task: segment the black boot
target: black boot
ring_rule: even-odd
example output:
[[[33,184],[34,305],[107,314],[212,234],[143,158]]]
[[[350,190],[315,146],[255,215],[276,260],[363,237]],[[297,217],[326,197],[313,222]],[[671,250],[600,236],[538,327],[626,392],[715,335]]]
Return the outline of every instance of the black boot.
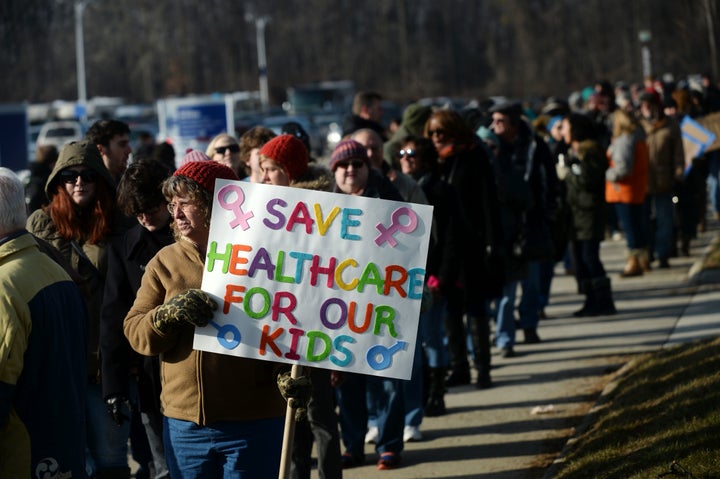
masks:
[[[599,315],[603,316],[608,315],[613,315],[617,313],[612,296],[611,283],[610,278],[606,277],[599,277],[592,280],[595,293],[595,303],[593,307],[593,311],[594,315]]]
[[[468,316],[467,320],[474,352],[474,362],[478,375],[476,387],[480,389],[491,387],[490,374],[491,363],[490,328],[490,319],[486,316]]]
[[[466,361],[464,364],[460,364],[453,366],[448,377],[445,382],[446,387],[452,387],[466,385],[470,384],[471,378],[469,365]]]
[[[471,379],[468,360],[467,341],[467,333],[464,322],[464,315],[463,292],[457,288],[451,288],[448,292],[448,310],[445,318],[445,322],[448,345],[448,351],[450,354],[450,374],[446,381],[447,388],[469,384]]]
[[[579,292],[585,295],[585,300],[582,308],[574,312],[573,311],[573,316],[578,317],[593,316],[592,312],[594,308],[595,298],[595,293],[593,289],[593,285],[592,280],[585,279],[578,282],[579,288]]]
[[[426,404],[424,411],[425,416],[432,417],[443,415],[446,413],[446,409],[444,399],[444,395],[446,391],[445,384],[445,368],[430,368],[430,379],[429,398]]]

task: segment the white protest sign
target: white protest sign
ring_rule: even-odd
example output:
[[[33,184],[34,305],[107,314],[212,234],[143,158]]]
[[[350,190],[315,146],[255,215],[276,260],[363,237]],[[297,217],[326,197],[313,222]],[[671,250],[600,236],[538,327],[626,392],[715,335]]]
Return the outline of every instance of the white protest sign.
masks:
[[[416,341],[432,215],[432,206],[228,180],[217,180],[215,192],[202,289],[214,297],[220,307],[208,327],[196,328],[193,348],[223,354],[403,379],[410,379]]]

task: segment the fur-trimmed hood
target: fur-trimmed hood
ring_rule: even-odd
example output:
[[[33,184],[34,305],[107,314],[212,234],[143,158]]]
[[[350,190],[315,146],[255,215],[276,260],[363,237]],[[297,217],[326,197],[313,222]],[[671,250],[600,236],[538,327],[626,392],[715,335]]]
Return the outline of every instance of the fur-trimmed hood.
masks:
[[[331,192],[335,183],[333,173],[324,165],[310,163],[308,167],[307,171],[299,178],[291,183],[291,187],[311,190]]]

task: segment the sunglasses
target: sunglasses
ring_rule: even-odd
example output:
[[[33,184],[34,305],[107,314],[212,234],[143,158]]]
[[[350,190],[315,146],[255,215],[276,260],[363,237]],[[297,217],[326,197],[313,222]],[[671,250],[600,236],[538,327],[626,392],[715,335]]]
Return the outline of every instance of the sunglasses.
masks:
[[[67,184],[75,184],[79,176],[84,183],[94,183],[97,178],[97,173],[92,170],[87,169],[79,172],[74,170],[64,170],[59,173],[59,175],[62,181]]]
[[[337,168],[341,168],[346,169],[350,165],[352,165],[354,169],[358,169],[362,168],[365,164],[365,161],[361,160],[354,160],[350,161],[339,161],[336,165]]]
[[[232,145],[217,147],[216,146],[215,151],[217,154],[224,155],[227,150],[228,150],[232,153],[237,153],[241,150],[238,144],[232,144]]]
[[[413,158],[417,155],[416,151],[412,149],[401,149],[398,153],[398,157],[400,158],[404,157]]]
[[[446,135],[446,131],[442,129],[439,128],[435,130],[429,130],[428,132],[428,136],[431,137],[435,135],[442,136]]]

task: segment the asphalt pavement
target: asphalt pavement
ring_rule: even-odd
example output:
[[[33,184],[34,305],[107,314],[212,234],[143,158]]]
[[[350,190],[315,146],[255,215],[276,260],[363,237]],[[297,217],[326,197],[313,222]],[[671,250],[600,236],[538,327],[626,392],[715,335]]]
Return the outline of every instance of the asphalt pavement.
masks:
[[[571,313],[582,305],[583,297],[577,294],[575,282],[558,263],[552,287],[551,304],[546,310],[551,319],[541,320],[539,332],[543,342],[532,345],[517,344],[515,358],[501,358],[497,350],[493,352],[492,389],[478,390],[472,385],[450,389],[446,397],[448,412],[443,417],[425,418],[421,428],[424,437],[422,441],[406,443],[401,468],[379,472],[376,467],[377,457],[373,445],[366,445],[367,465],[343,471],[346,479],[385,477],[389,479],[454,478],[523,479],[552,477],[552,462],[557,459],[617,371],[638,354],[654,351],[680,343],[720,335],[720,276],[714,271],[703,271],[697,267],[712,240],[718,235],[718,224],[712,221],[691,245],[691,257],[671,258],[670,269],[656,269],[640,277],[619,278],[625,259],[625,242],[608,240],[602,243],[601,257],[611,278],[618,315],[576,319]]]

